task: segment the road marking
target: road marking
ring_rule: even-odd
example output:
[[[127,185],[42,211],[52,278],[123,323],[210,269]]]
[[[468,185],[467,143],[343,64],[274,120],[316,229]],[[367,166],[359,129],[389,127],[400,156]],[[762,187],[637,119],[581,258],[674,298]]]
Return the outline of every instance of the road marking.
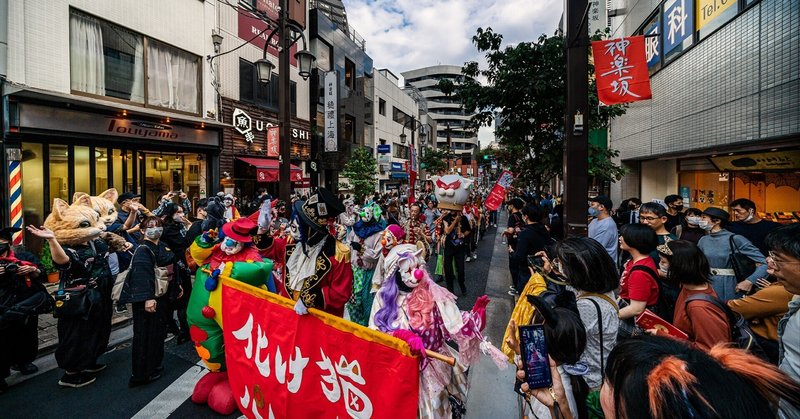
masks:
[[[203,366],[202,361],[198,361],[198,363],[191,367],[183,374],[172,383],[147,405],[136,414],[133,419],[165,418],[169,416],[189,398],[191,397],[194,387],[198,380],[205,375],[209,371]]]

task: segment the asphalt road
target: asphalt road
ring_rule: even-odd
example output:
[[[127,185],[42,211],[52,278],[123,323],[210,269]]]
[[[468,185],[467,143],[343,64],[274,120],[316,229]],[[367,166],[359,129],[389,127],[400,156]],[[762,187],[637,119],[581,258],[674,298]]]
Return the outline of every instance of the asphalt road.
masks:
[[[108,365],[107,369],[98,374],[96,382],[81,389],[61,388],[57,383],[63,371],[57,368],[52,354],[35,361],[42,371],[33,377],[21,377],[17,372],[8,381],[12,386],[6,394],[0,396],[0,417],[20,419],[33,418],[83,418],[216,418],[220,417],[205,406],[196,405],[189,399],[194,384],[206,370],[197,364],[198,358],[190,342],[178,346],[174,340],[166,343],[164,364],[165,369],[160,379],[147,385],[130,389],[127,385],[130,374],[131,351],[130,344],[131,327],[115,331],[112,337],[112,349],[99,360]],[[478,260],[466,263],[467,294],[462,296],[456,285],[458,304],[462,310],[470,309],[478,297],[484,294],[492,256],[495,231],[490,228],[486,238],[478,243]],[[435,263],[435,258],[430,258],[431,273]],[[239,417],[238,413],[229,417]]]

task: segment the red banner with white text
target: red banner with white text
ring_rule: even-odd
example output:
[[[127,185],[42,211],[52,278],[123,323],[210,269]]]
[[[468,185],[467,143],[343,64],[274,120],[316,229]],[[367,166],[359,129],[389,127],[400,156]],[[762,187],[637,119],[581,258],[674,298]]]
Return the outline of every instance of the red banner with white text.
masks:
[[[418,401],[418,359],[410,355],[407,344],[395,338],[314,309],[308,315],[300,316],[293,311],[294,302],[284,298],[227,278],[222,279],[222,309],[226,359],[230,385],[242,413],[249,418],[402,418],[416,418]]]
[[[645,36],[634,36],[633,37],[596,41],[592,42],[592,51],[595,69],[595,75],[599,101],[606,105],[611,105],[649,99],[652,97],[645,48]]]
[[[505,192],[507,188],[511,186],[514,178],[513,174],[508,170],[502,172],[496,183],[485,200],[485,204],[486,209],[493,211],[497,210],[505,199]]]

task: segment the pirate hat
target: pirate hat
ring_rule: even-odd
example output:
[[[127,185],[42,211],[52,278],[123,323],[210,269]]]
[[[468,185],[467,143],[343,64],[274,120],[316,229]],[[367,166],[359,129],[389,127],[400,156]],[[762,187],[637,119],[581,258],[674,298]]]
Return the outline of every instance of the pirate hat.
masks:
[[[325,230],[328,219],[337,216],[345,211],[344,205],[341,202],[334,194],[325,188],[320,188],[305,201],[299,200],[295,201],[293,205],[294,210],[305,223],[317,230]]]

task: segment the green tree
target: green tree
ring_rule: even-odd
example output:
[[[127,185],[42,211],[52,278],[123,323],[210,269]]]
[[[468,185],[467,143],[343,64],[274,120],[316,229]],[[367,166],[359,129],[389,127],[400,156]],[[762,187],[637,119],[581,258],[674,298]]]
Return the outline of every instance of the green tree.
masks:
[[[365,197],[370,195],[374,192],[377,181],[376,180],[377,164],[375,159],[370,150],[364,147],[355,148],[351,157],[345,166],[341,174],[347,178],[349,182],[348,184],[340,184],[339,187],[343,189],[352,189],[355,196],[358,202],[362,202]]]
[[[442,174],[448,169],[448,165],[447,161],[448,157],[448,150],[442,149],[426,148],[420,160],[420,164],[424,165],[424,169],[430,174]]]
[[[499,162],[516,174],[518,183],[540,188],[562,173],[564,145],[564,111],[566,103],[566,70],[565,41],[562,35],[547,36],[543,35],[535,42],[522,42],[512,46],[502,47],[502,35],[487,29],[479,28],[472,40],[478,51],[486,54],[487,67],[482,70],[477,62],[466,62],[462,70],[462,77],[454,81],[446,79],[440,81],[438,87],[445,95],[455,95],[466,111],[475,114],[471,121],[473,128],[488,126],[499,117],[500,121],[496,126],[495,136],[502,148],[493,152]],[[596,90],[590,66],[589,108],[588,129],[604,129],[612,118],[624,114],[625,106],[598,107]],[[590,150],[590,173],[612,180],[619,179],[625,171],[609,159],[619,154],[612,150],[601,150],[596,147]],[[478,78],[486,78],[485,85],[478,82]],[[592,39],[598,39],[603,35],[599,33]]]

